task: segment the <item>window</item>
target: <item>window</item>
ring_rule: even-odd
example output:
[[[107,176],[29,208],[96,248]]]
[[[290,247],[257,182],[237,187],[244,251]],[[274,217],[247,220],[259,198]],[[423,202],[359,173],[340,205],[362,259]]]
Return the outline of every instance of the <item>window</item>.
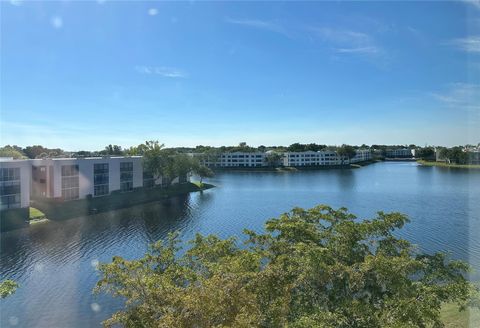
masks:
[[[21,197],[20,174],[20,168],[0,168],[0,208],[3,209],[13,208],[17,208],[21,206]]]
[[[133,163],[131,162],[121,162],[120,165],[120,190],[123,192],[129,191],[133,190]]]
[[[71,200],[79,198],[79,169],[78,165],[63,165],[61,168],[61,176],[62,198],[65,200]]]
[[[94,164],[94,196],[100,196],[109,194],[109,164],[107,163],[100,163],[98,164]]]

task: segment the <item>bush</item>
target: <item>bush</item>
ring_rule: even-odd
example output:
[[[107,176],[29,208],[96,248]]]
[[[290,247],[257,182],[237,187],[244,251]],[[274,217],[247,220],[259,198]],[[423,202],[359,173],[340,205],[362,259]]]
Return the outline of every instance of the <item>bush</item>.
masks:
[[[469,266],[461,262],[448,260],[442,252],[431,255],[418,253],[410,243],[394,236],[392,232],[403,227],[409,220],[400,213],[378,213],[373,220],[358,220],[344,208],[336,210],[323,205],[307,210],[297,208],[265,223],[265,235],[246,230],[246,245],[239,245],[235,238],[221,239],[216,236],[196,236],[188,250],[182,251],[176,234],[171,234],[166,241],[154,244],[144,258],[130,261],[115,256],[112,263],[99,266],[102,277],[96,288],[97,293],[102,290],[126,300],[127,308],[118,312],[105,322],[107,326],[119,324],[124,326],[159,327],[331,327],[337,328],[364,327],[441,327],[440,312],[442,304],[455,301],[459,306],[467,306],[474,297],[477,301],[478,289],[463,278]]]

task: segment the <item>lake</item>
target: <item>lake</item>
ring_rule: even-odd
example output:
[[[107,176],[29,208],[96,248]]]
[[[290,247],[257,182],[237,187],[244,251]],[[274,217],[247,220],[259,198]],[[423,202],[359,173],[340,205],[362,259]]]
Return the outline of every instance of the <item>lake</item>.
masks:
[[[104,295],[93,295],[92,290],[99,276],[95,268],[99,262],[109,262],[114,254],[130,259],[139,257],[146,251],[148,244],[165,237],[168,232],[179,230],[185,239],[198,232],[205,234],[214,233],[225,237],[235,235],[241,237],[243,229],[261,230],[266,219],[278,216],[296,206],[308,208],[322,203],[337,207],[345,206],[360,218],[370,218],[378,211],[398,211],[408,215],[412,221],[398,234],[418,245],[424,252],[448,251],[453,258],[467,260],[477,271],[471,279],[480,279],[480,170],[466,170],[419,166],[412,162],[383,162],[352,170],[330,170],[287,172],[221,172],[208,181],[218,187],[209,190],[131,208],[59,222],[40,223],[24,229],[1,234],[0,278],[16,280],[21,286],[15,294],[1,301],[1,327],[77,327],[98,326],[116,310],[122,307],[121,302]]]

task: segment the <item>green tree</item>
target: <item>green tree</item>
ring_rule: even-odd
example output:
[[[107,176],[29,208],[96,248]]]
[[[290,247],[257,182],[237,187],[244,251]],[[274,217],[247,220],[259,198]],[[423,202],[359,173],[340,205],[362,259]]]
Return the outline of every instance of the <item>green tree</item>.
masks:
[[[123,151],[121,146],[117,145],[113,145],[109,144],[111,145],[106,146],[104,150],[100,151],[100,154],[105,155],[114,155],[119,156],[124,155],[124,151]]]
[[[147,149],[147,148],[146,144],[140,144],[137,146],[132,146],[127,149],[124,151],[125,155],[130,156],[140,156],[144,155],[144,154]]]
[[[48,153],[48,149],[40,145],[34,145],[32,146],[27,146],[27,147],[23,149],[23,151],[28,158],[33,159],[37,158],[39,156],[44,153]]]
[[[0,283],[0,298],[2,298],[2,299],[14,293],[18,287],[18,284],[12,280],[5,280],[1,282]]]
[[[194,168],[197,164],[194,158],[191,156],[184,154],[175,154],[172,158],[173,160],[171,165],[173,165],[172,172],[173,177],[172,179],[177,177],[179,178],[179,182],[185,182],[187,174],[191,172],[192,172]]]
[[[281,164],[282,155],[276,152],[272,151],[271,151],[267,153],[265,157],[266,162],[269,166],[273,167],[277,166]]]
[[[7,145],[8,146],[2,147],[0,149],[0,157],[12,157],[15,159],[19,159],[27,157],[20,151],[11,146]]]
[[[435,151],[433,147],[426,147],[422,148],[417,148],[416,151],[416,156],[417,158],[426,159],[434,159],[435,155]]]
[[[177,235],[173,234],[165,241],[154,244],[142,259],[128,260],[114,256],[113,263],[100,265],[101,278],[95,292],[103,291],[126,300],[126,307],[105,322],[106,327],[118,324],[128,327],[312,327],[364,328],[397,327],[442,327],[440,308],[445,302],[456,302],[462,309],[478,299],[478,289],[464,278],[468,266],[462,262],[449,260],[443,253],[428,255],[419,253],[409,242],[396,237],[395,230],[402,228],[409,220],[400,213],[378,213],[374,219],[359,220],[344,208],[336,209],[323,205],[307,210],[298,208],[266,222],[264,234],[247,231],[245,245],[241,245],[236,239],[197,235],[191,242],[188,250],[181,249]]]
[[[356,151],[354,147],[349,145],[343,144],[342,146],[337,149],[337,154],[341,156],[341,161],[342,165],[344,164],[344,160],[345,156],[349,161],[356,155]]]
[[[166,169],[168,165],[168,158],[169,154],[164,150],[164,144],[161,144],[157,141],[146,141],[144,145],[145,145],[145,149],[143,155],[143,166],[145,171],[150,173],[156,178],[158,178],[165,174]]]
[[[212,177],[214,176],[214,172],[211,169],[204,165],[200,163],[196,163],[193,167],[193,172],[200,177],[200,185],[203,185],[203,179],[205,178]]]

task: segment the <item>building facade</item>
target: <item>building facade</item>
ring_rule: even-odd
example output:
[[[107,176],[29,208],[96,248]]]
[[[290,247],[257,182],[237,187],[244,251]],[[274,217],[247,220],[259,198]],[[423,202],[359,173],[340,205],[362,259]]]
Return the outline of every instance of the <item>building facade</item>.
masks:
[[[211,167],[229,168],[242,167],[260,167],[267,166],[266,159],[266,153],[262,152],[226,152],[216,155],[218,156],[209,156],[202,160],[204,165]],[[194,156],[199,156],[203,154],[191,154]]]
[[[368,149],[360,149],[356,150],[356,155],[350,161],[350,163],[356,163],[368,161],[371,161],[373,157],[372,156],[372,151]]]
[[[28,208],[31,198],[39,199],[44,198],[51,199],[70,200],[83,199],[89,197],[99,197],[109,195],[115,191],[128,192],[140,187],[151,187],[164,183],[162,177],[156,177],[143,170],[142,157],[138,156],[130,157],[105,157],[83,158],[55,158],[24,160],[0,159],[0,209]],[[177,178],[171,182],[188,181],[188,176],[181,179]]]
[[[3,161],[0,161],[0,210],[4,210],[29,207],[30,199],[31,164],[29,160],[7,160]]]
[[[32,160],[32,191],[33,197],[57,198],[65,200],[69,200],[82,199],[88,196],[95,197],[99,197],[107,195],[114,191],[126,192],[131,191],[135,188],[143,186],[143,169],[141,157],[96,157],[94,158],[86,158],[44,159]]]
[[[325,151],[316,151],[294,152],[285,152],[283,159],[283,166],[291,167],[312,166],[334,166],[339,165],[348,164],[349,162],[347,157],[342,157],[334,151],[323,150]]]
[[[388,158],[410,158],[414,156],[414,152],[412,152],[412,149],[404,148],[400,149],[387,149],[385,153],[385,157]]]

